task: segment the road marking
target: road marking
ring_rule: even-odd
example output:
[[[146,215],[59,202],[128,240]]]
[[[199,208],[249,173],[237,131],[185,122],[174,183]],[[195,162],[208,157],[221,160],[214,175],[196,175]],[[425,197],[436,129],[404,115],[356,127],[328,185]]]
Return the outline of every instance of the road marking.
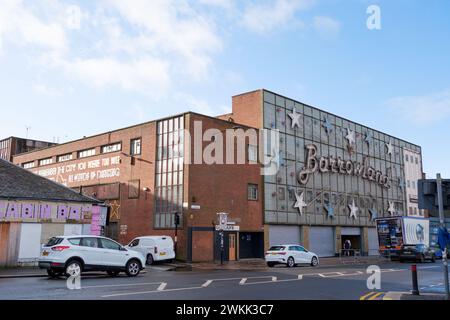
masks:
[[[303,279],[303,275],[301,274],[298,275],[298,280],[302,280]]]
[[[277,277],[272,276],[274,277],[272,277],[272,282],[273,282],[277,281]]]
[[[374,300],[382,295],[384,292],[379,292],[371,296],[368,300]]]
[[[361,296],[359,300],[365,300],[370,296],[374,294],[376,294],[376,292],[370,292],[366,294],[362,296]]]
[[[201,286],[204,288],[208,287],[213,281],[212,280],[208,280]]]
[[[160,284],[162,282],[153,282],[149,283],[139,283],[121,284],[104,285],[88,286],[82,286],[82,289],[99,288],[117,287],[136,286],[140,286],[156,284]]]
[[[137,295],[138,295],[153,293],[169,292],[173,291],[190,290],[199,289],[203,289],[203,287],[185,287],[187,288],[182,288],[168,289],[161,291],[156,290],[139,292],[125,293],[114,294],[101,296],[102,298],[106,298],[122,296]]]
[[[163,291],[167,285],[168,284],[164,282],[163,281],[157,289],[157,291]]]
[[[239,283],[239,285],[244,285],[247,280],[247,278],[242,278],[242,279]]]

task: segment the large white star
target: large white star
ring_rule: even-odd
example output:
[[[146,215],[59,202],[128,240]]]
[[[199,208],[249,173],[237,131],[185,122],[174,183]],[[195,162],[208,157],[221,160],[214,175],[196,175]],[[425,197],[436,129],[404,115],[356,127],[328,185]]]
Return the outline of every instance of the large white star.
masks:
[[[393,152],[393,146],[391,141],[390,140],[388,144],[386,144],[387,150],[387,154],[392,156]]]
[[[353,198],[351,206],[350,204],[349,206],[348,204],[348,206],[350,210],[350,218],[352,218],[352,217],[356,219],[357,217],[357,213],[359,209],[355,204],[355,200]]]
[[[389,205],[388,211],[392,217],[393,216],[394,216],[396,212],[395,208],[394,203],[393,201],[388,201]]]
[[[291,128],[294,129],[296,125],[299,129],[300,125],[300,120],[301,114],[296,112],[295,106],[292,113],[288,113],[288,115],[292,120],[291,124]]]
[[[355,142],[355,131],[353,131],[348,128],[347,129],[347,134],[345,138],[347,139],[350,145],[353,145]]]
[[[306,202],[304,200],[304,193],[303,191],[300,195],[296,192],[295,191],[296,202],[294,206],[294,208],[298,208],[300,215],[303,215],[303,208],[308,206]]]

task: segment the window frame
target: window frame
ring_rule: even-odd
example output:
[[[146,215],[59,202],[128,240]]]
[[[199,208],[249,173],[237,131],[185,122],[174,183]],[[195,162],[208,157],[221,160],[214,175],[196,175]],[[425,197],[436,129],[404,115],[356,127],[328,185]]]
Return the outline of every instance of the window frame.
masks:
[[[259,193],[259,188],[258,184],[252,183],[248,183],[247,186],[247,200],[250,201],[258,201]],[[256,191],[256,193],[255,197],[251,197],[254,195],[249,191]],[[251,187],[254,187],[254,189],[251,189]]]
[[[130,155],[133,156],[141,155],[142,153],[142,137],[138,137],[136,138],[130,139]],[[139,139],[139,153],[133,152],[135,151],[134,149],[133,151],[134,141],[138,141]]]

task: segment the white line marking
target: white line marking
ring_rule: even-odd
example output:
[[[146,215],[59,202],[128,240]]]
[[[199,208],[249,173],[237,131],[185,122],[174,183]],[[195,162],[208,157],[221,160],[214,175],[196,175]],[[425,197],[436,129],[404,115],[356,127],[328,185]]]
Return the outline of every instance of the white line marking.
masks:
[[[274,277],[272,277],[272,282],[276,282],[277,281],[277,277],[272,276]]]
[[[184,288],[181,288],[169,289],[162,291],[155,290],[151,291],[136,292],[130,293],[123,293],[108,295],[100,296],[103,298],[114,297],[121,296],[136,295],[153,293],[157,293],[174,291],[189,290],[199,289],[203,289],[203,287],[188,287]]]
[[[239,283],[239,285],[244,285],[246,283],[247,279],[248,278],[242,278],[242,279]]]
[[[208,280],[201,286],[204,288],[208,287],[213,281],[214,280]]]
[[[150,283],[140,283],[120,284],[106,285],[88,286],[82,286],[82,289],[97,288],[117,287],[135,286],[140,286],[156,284],[160,284],[162,282],[154,282]]]
[[[167,285],[168,284],[164,282],[163,281],[157,289],[157,291],[163,291]]]
[[[299,274],[298,276],[298,280],[302,280],[303,279],[303,275]]]

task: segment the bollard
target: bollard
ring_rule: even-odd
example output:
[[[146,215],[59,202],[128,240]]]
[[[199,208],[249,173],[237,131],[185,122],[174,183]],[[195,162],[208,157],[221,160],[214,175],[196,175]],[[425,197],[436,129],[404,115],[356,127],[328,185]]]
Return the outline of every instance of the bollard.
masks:
[[[412,295],[420,295],[419,290],[418,283],[417,270],[417,266],[415,265],[411,265],[412,279],[412,283],[413,287],[412,291]]]

